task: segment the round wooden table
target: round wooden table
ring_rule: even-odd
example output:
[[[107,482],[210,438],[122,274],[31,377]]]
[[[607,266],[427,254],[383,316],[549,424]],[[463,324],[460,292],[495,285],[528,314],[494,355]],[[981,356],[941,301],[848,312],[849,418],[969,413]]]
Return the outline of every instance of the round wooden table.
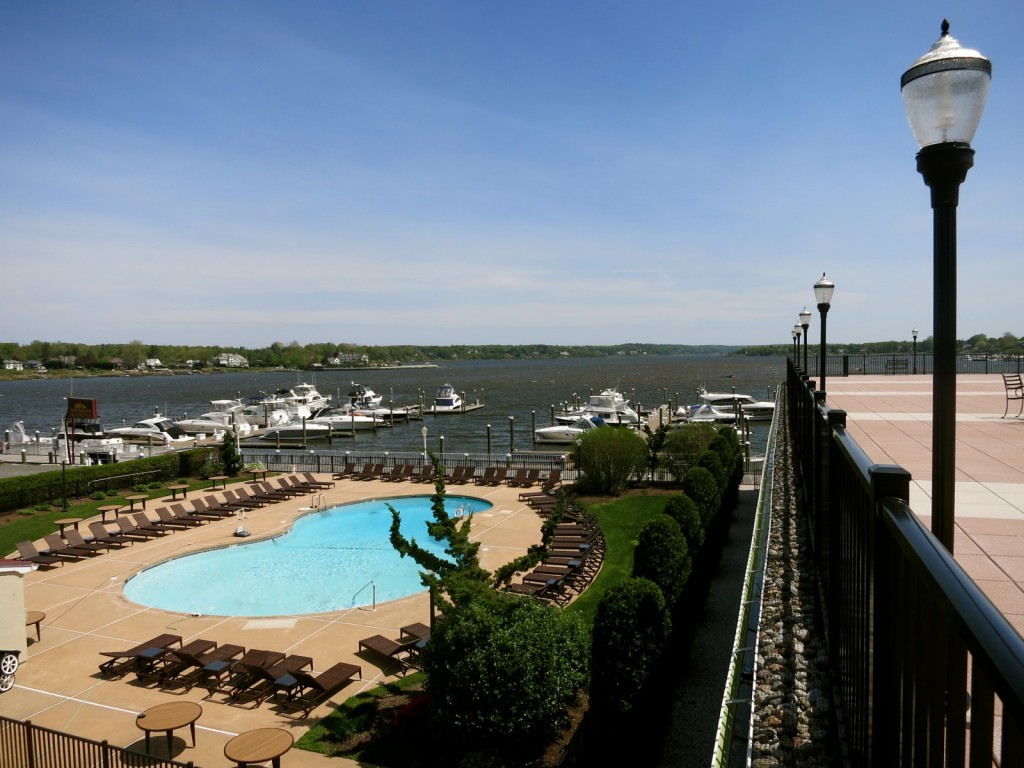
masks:
[[[276,728],[261,728],[239,734],[226,743],[224,749],[224,754],[226,758],[236,763],[239,768],[245,768],[247,764],[264,762],[268,760],[272,761],[273,768],[280,768],[280,757],[292,747],[294,740],[290,732]]]
[[[55,520],[54,523],[59,526],[59,532],[62,537],[66,526],[73,525],[77,528],[77,523],[81,522],[82,518],[71,517]]]
[[[106,505],[97,507],[97,511],[101,514],[103,522],[106,522],[108,512],[109,513],[113,513],[115,519],[124,505],[116,504]]]
[[[211,482],[211,490],[217,490],[219,482],[221,489],[225,489],[228,476],[224,475],[216,475],[209,478]]]
[[[156,731],[165,731],[167,737],[168,757],[171,753],[173,731],[186,725],[190,726],[193,748],[196,740],[195,722],[202,715],[202,707],[197,703],[189,701],[175,701],[157,705],[148,709],[137,717],[136,725],[145,732],[146,752],[150,752],[150,733]]]
[[[37,640],[41,640],[40,623],[46,618],[46,614],[41,611],[27,611],[26,616],[26,627],[33,625],[35,625],[37,636]]]
[[[146,503],[148,499],[148,494],[134,494],[132,495],[128,495],[124,497],[130,503],[130,512],[134,512],[134,504],[137,502],[141,502],[143,511],[146,509]]]
[[[183,500],[187,498],[188,485],[184,484],[168,485],[167,489],[171,491],[172,495],[172,501],[176,501],[178,497],[178,493],[181,492]]]

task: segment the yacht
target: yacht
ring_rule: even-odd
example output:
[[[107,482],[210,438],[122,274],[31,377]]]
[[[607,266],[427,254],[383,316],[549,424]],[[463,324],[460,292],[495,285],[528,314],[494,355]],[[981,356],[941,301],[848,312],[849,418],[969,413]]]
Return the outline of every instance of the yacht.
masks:
[[[460,412],[464,409],[461,397],[455,390],[451,384],[445,383],[437,389],[433,403],[432,410],[435,413],[452,412]]]
[[[106,430],[107,435],[118,437],[130,441],[146,441],[151,440],[155,443],[167,445],[174,440],[182,437],[185,433],[168,417],[157,413],[155,416],[139,421],[132,425],[114,428]]]
[[[293,417],[315,416],[331,407],[331,396],[319,393],[314,384],[304,383],[297,384],[293,387],[280,389],[274,393],[255,400],[251,405],[264,406],[288,411]]]
[[[675,414],[687,422],[707,422],[733,424],[738,419],[734,411],[723,409],[709,403],[701,403],[688,406],[680,406]]]
[[[366,386],[352,382],[350,390],[348,394],[350,405],[357,410],[362,409],[377,409],[381,404],[382,400],[382,396],[376,393],[370,388]]]
[[[719,408],[733,410],[738,404],[746,419],[753,421],[771,420],[774,415],[775,405],[774,401],[757,401],[751,395],[732,392],[728,393],[720,392],[708,392],[702,385],[698,390],[698,396],[701,403],[709,404]]]
[[[175,425],[185,433],[190,435],[201,434],[211,435],[216,432],[231,430],[242,436],[251,433],[252,427],[241,410],[233,411],[213,410],[192,418],[187,417],[176,421]]]
[[[582,417],[568,424],[558,424],[541,428],[535,429],[535,442],[539,443],[560,444],[570,444],[581,435],[585,433],[607,425],[598,415],[589,417]]]
[[[597,394],[591,394],[587,404],[581,408],[574,410],[568,410],[556,416],[556,420],[563,424],[575,421],[581,417],[598,416],[607,424],[631,424],[638,425],[641,421],[640,416],[629,404],[622,394],[615,389],[606,389]]]

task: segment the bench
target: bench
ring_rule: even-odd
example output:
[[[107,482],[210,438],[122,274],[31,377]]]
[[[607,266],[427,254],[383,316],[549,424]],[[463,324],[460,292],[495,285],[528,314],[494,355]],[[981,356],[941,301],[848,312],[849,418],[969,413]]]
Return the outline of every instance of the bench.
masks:
[[[907,373],[909,369],[909,361],[904,358],[894,358],[885,362],[885,372],[894,374],[901,373]]]
[[[1022,402],[1017,414],[1018,418],[1024,410],[1024,384],[1019,373],[1013,374],[1003,373],[1002,375],[1004,382],[1006,402],[1002,419],[1007,415],[1010,402],[1015,400]]]

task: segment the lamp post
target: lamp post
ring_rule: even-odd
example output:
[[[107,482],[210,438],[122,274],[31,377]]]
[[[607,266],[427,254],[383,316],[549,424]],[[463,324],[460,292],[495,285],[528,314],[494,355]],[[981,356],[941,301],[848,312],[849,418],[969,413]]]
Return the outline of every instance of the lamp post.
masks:
[[[811,312],[805,307],[799,314],[799,322],[803,332],[804,343],[803,352],[803,366],[805,373],[807,370],[807,366],[808,362],[807,357],[807,340],[809,324],[810,324]]]
[[[991,62],[976,51],[964,48],[949,33],[949,21],[943,20],[940,39],[901,76],[901,92],[909,123],[919,147],[917,169],[930,189],[933,214],[933,321],[932,532],[951,554],[953,549],[956,389],[956,211],[960,186],[973,164],[974,151],[970,145],[984,109],[991,78]]]
[[[819,363],[819,370],[820,390],[824,393],[826,389],[826,319],[834,289],[834,285],[824,274],[814,285],[814,292],[821,320]]]
[[[428,427],[424,425],[420,430],[423,442],[423,449],[424,461],[427,457],[427,445]]]
[[[801,332],[799,326],[794,326],[792,331],[793,345],[793,357],[795,366],[799,364],[799,338]]]
[[[912,370],[913,374],[917,375],[917,344],[918,330],[916,327],[912,330],[913,346],[913,365]]]

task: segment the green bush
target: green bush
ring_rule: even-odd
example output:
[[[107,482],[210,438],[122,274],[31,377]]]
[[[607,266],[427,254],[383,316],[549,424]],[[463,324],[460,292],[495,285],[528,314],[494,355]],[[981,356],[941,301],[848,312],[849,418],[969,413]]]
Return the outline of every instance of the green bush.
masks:
[[[717,481],[710,471],[702,467],[694,467],[688,471],[684,480],[684,493],[696,503],[705,532],[717,513],[721,502],[721,491]]]
[[[34,505],[34,509],[37,511],[49,511],[51,507],[50,503],[45,502]]]
[[[697,466],[702,467],[710,472],[721,490],[727,486],[728,479],[731,473],[731,469],[724,464],[718,453],[709,449],[699,456],[697,462]]]
[[[432,710],[432,721],[442,750],[451,748],[457,756],[479,749],[525,761],[539,753],[562,728],[565,708],[575,700],[588,681],[588,650],[585,631],[577,618],[544,602],[496,592],[493,599],[475,600],[452,611],[438,627],[423,652],[423,668],[427,676],[426,687]],[[436,764],[456,764],[454,758]]]
[[[678,523],[687,543],[687,550],[692,553],[699,551],[705,540],[705,533],[701,518],[700,511],[696,503],[687,495],[681,493],[671,495],[666,504],[665,512]]]
[[[661,464],[665,466],[676,482],[682,482],[688,470],[697,464],[698,457],[706,451],[720,431],[713,425],[705,423],[693,423],[682,425],[670,431],[666,436],[662,446],[662,459]]]
[[[133,486],[132,489],[135,493],[146,493],[149,487],[145,484],[141,483]]]
[[[31,516],[35,514],[36,510],[28,508],[22,509],[17,510],[17,514],[21,516]]]
[[[591,493],[605,495],[619,495],[632,480],[642,478],[647,468],[648,452],[646,439],[629,429],[608,427],[593,430],[584,434],[577,448],[577,463],[583,475],[576,483],[576,487]]]
[[[233,431],[227,430],[224,435],[220,450],[220,458],[223,469],[223,473],[231,477],[237,476],[242,471],[243,465],[243,458],[238,446],[238,437]]]
[[[599,602],[592,634],[591,693],[590,705],[601,716],[629,713],[638,702],[664,650],[671,626],[663,594],[656,584],[644,578],[629,578],[610,588]]]
[[[107,496],[106,492],[102,491],[95,491],[89,495],[89,498],[96,501],[101,501],[106,500]]]
[[[646,578],[658,585],[664,595],[666,604],[671,607],[676,603],[688,580],[692,569],[692,560],[685,536],[678,522],[667,514],[648,522],[641,530],[634,553],[633,577]]]

